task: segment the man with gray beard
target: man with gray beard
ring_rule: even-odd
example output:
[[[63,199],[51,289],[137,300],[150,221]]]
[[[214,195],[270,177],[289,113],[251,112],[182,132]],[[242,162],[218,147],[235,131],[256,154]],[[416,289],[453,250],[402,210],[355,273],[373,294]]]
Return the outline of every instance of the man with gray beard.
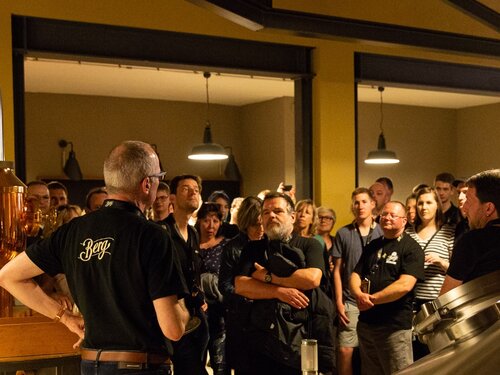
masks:
[[[322,246],[317,240],[292,234],[295,217],[294,204],[288,196],[280,193],[270,193],[265,196],[262,205],[262,223],[266,234],[263,240],[249,242],[242,251],[238,275],[235,279],[235,293],[253,301],[247,326],[243,330],[241,340],[246,344],[245,348],[252,352],[252,360],[245,369],[237,369],[236,374],[300,374],[300,357],[296,360],[296,344],[297,338],[283,337],[275,332],[279,329],[280,312],[286,311],[283,316],[304,314],[311,319],[314,307],[307,307],[317,300],[317,293],[323,293],[319,288],[324,280],[325,268]],[[322,373],[331,371],[331,357],[319,364],[325,369]],[[291,324],[298,324],[298,331],[307,331],[307,321],[295,322]],[[275,318],[272,314],[279,314]],[[264,321],[268,321],[267,328]]]

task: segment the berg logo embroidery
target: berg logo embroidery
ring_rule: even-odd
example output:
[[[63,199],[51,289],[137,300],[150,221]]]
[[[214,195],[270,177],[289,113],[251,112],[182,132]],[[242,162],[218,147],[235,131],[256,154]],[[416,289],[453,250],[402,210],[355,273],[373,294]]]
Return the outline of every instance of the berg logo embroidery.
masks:
[[[111,245],[114,239],[110,237],[106,237],[100,239],[94,240],[90,238],[85,239],[81,244],[84,248],[84,251],[81,252],[78,259],[86,262],[87,261],[91,260],[92,257],[96,257],[100,260],[102,260],[105,254],[111,255],[111,253],[107,251]]]

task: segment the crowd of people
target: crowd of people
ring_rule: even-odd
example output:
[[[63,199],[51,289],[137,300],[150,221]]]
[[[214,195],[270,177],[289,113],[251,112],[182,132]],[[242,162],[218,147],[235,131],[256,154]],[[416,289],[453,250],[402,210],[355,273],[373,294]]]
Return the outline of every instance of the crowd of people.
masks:
[[[295,200],[295,191],[282,183],[275,189],[253,196],[231,198],[222,190],[213,191],[203,203],[201,177],[187,174],[173,177],[167,184],[157,156],[149,144],[130,140],[115,147],[104,162],[105,187],[89,191],[84,209],[69,203],[67,188],[59,182],[28,182],[27,199],[44,220],[29,235],[30,247],[0,271],[0,284],[27,306],[62,323],[79,336],[83,374],[104,374],[131,373],[170,374],[189,375],[207,374],[207,357],[215,375],[301,374],[301,343],[304,338],[318,340],[318,367],[321,374],[391,374],[430,353],[412,334],[412,318],[421,306],[453,288],[482,275],[500,269],[500,169],[481,172],[466,180],[457,180],[449,173],[438,174],[431,185],[421,184],[409,192],[405,204],[391,199],[395,188],[390,178],[381,177],[368,187],[357,187],[350,196],[353,221],[333,232],[337,215],[332,207],[317,206],[312,199]],[[453,203],[454,193],[458,195],[458,208]]]

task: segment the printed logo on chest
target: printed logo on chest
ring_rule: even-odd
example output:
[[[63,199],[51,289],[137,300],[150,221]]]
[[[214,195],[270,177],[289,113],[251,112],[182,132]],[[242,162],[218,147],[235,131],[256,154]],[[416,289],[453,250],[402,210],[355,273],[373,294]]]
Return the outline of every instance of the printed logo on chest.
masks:
[[[386,263],[389,264],[397,264],[398,259],[398,255],[394,250],[386,259]]]
[[[90,238],[85,239],[81,244],[84,249],[79,255],[78,259],[86,262],[92,259],[92,257],[97,257],[98,260],[102,260],[106,254],[111,255],[111,254],[108,250],[114,241],[114,239],[110,237],[103,238],[94,240]]]

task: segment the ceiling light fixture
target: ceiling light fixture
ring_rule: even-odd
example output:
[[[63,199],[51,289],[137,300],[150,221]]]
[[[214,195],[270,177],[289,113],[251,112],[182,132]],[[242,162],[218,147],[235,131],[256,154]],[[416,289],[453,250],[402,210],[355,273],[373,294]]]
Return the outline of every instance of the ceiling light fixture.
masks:
[[[203,143],[198,145],[194,146],[188,158],[192,160],[223,160],[228,158],[228,155],[224,152],[224,147],[219,144],[212,142],[211,126],[209,118],[209,112],[210,106],[209,99],[208,80],[211,76],[210,72],[205,72],[204,76],[206,80],[206,122],[203,139]]]
[[[386,149],[385,137],[384,136],[382,124],[383,124],[383,98],[382,94],[384,90],[384,87],[379,86],[378,90],[380,93],[380,134],[378,140],[378,145],[377,150],[371,151],[369,152],[367,157],[364,162],[367,164],[396,164],[400,162],[395,153],[395,152]]]

